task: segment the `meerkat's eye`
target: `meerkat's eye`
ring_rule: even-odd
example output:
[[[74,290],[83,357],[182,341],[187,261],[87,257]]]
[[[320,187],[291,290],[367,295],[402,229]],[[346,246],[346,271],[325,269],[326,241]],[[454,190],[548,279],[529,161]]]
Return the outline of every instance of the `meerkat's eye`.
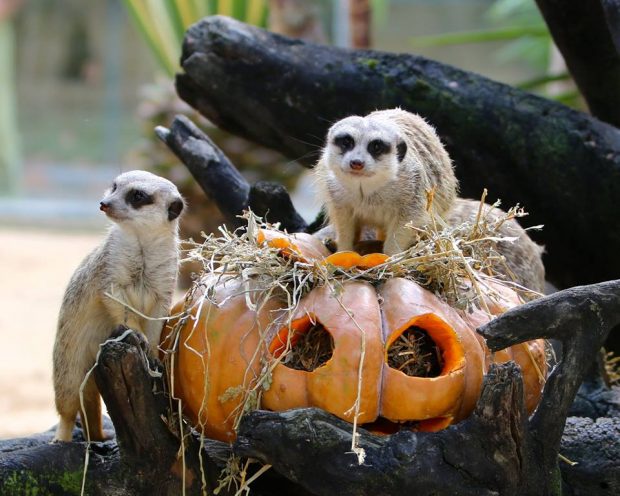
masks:
[[[117,188],[117,184],[115,183],[114,182],[111,188],[111,192],[113,193],[115,192]]]
[[[373,158],[376,158],[381,155],[389,152],[390,148],[389,144],[379,139],[376,139],[369,142],[367,149]]]
[[[346,134],[335,137],[334,144],[338,147],[344,152],[353,149],[355,142],[353,138],[350,135]]]
[[[143,206],[148,205],[153,203],[153,198],[149,195],[143,191],[134,189],[129,191],[126,197],[126,200],[133,208],[137,209]]]

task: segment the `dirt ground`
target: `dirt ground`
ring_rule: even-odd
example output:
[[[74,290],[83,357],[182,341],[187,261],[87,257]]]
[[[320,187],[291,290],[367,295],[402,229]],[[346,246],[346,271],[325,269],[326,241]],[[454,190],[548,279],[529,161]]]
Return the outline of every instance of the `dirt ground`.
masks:
[[[44,431],[56,423],[51,376],[51,359],[57,315],[66,284],[82,258],[100,242],[103,233],[69,233],[0,228],[0,336],[2,344],[0,348],[0,438],[13,437]]]

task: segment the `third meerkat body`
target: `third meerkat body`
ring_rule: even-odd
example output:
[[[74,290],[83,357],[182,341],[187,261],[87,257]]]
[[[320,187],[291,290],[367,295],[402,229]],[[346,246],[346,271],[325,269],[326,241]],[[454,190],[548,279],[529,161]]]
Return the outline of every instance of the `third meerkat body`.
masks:
[[[123,324],[144,334],[148,340],[152,355],[156,352],[163,321],[146,319],[129,309],[128,305],[151,318],[160,319],[168,314],[177,274],[178,256],[178,217],[183,207],[183,202],[175,186],[167,180],[143,171],[133,171],[120,175],[101,203],[101,208],[115,222],[103,243],[82,262],[69,282],[61,308],[53,357],[55,397],[60,419],[55,440],[70,441],[76,414],[81,408],[79,390],[87,372],[94,364],[99,347],[116,327]],[[85,383],[83,421],[86,416],[90,438],[94,440],[102,439],[100,399],[93,377]],[[125,304],[120,303],[109,297],[107,293]]]

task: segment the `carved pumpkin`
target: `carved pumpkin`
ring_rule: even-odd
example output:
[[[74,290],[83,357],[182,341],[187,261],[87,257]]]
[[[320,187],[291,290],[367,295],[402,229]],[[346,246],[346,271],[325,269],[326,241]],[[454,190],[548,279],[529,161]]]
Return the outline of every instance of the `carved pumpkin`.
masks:
[[[224,278],[215,285],[213,297],[218,305],[206,302],[193,308],[192,317],[181,326],[173,370],[175,395],[183,400],[185,414],[209,437],[229,441],[234,439],[234,421],[248,404],[254,407],[262,390],[261,407],[276,410],[313,406],[322,408],[346,420],[353,421],[378,431],[394,431],[401,422],[414,422],[417,430],[438,430],[469,415],[479,397],[483,374],[492,359],[474,328],[488,317],[480,315],[469,316],[469,323],[455,310],[415,283],[401,278],[390,279],[377,287],[362,281],[343,282],[337,291],[326,286],[315,288],[302,301],[292,317],[281,311],[279,302],[274,298],[257,311],[248,307],[243,287],[238,279]],[[279,249],[283,255],[301,260],[321,260],[330,265],[368,267],[386,262],[383,254],[361,255],[349,252],[330,255],[319,240],[309,235],[284,236],[278,232],[260,231],[259,240]],[[438,351],[434,367],[425,377],[408,375],[390,363],[390,354],[399,339],[413,339],[413,335],[434,345]],[[286,356],[311,332],[321,332],[333,342],[327,361],[312,370],[297,370],[286,363]],[[531,357],[520,347],[495,354],[495,361],[514,359],[524,368],[528,410],[536,406],[541,387],[538,374],[532,375]],[[540,369],[546,370],[542,345],[531,345]],[[162,347],[171,348],[173,322],[167,326]],[[172,314],[179,313],[183,305],[177,305]],[[199,302],[202,294],[195,294],[194,300]],[[270,384],[264,384],[266,377],[270,377]]]

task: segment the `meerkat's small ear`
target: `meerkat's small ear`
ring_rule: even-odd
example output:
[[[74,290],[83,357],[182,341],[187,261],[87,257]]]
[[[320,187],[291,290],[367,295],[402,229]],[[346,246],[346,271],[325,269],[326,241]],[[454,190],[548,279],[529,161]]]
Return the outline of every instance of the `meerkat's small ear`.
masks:
[[[184,207],[183,201],[181,200],[175,200],[169,205],[168,210],[168,221],[172,221],[178,217],[181,213]]]
[[[405,142],[401,141],[397,146],[397,155],[399,162],[402,162],[406,154],[407,150],[407,146]]]

